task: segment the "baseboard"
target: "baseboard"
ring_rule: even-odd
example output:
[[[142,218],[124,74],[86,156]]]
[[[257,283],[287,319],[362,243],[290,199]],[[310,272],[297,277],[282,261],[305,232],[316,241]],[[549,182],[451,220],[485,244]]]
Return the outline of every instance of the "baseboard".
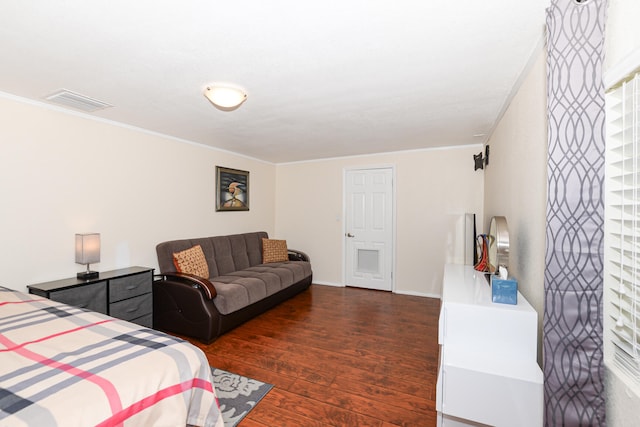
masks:
[[[394,293],[403,295],[414,296],[430,298],[441,299],[441,295],[439,294],[422,293],[413,291],[395,290]]]
[[[441,299],[441,295],[439,294],[422,293],[413,291],[395,290],[391,292],[398,294],[403,295],[423,297],[430,298]],[[330,282],[325,282],[313,280],[313,285],[319,285],[337,287],[345,287],[343,284]]]
[[[346,287],[342,284],[329,282],[325,282],[319,281],[314,280],[312,284],[317,285],[329,286],[336,287]]]

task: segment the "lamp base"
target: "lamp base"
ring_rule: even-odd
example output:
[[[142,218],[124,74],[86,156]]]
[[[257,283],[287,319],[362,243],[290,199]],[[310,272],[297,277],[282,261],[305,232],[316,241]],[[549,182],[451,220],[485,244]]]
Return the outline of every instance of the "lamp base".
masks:
[[[99,277],[99,272],[95,271],[85,271],[77,273],[77,278],[80,280],[88,280],[95,279]]]

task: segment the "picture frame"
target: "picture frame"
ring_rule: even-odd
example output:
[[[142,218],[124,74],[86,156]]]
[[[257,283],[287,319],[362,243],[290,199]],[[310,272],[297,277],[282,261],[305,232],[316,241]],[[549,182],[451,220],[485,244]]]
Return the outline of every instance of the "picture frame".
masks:
[[[245,171],[218,166],[216,166],[216,211],[249,211],[249,172]]]

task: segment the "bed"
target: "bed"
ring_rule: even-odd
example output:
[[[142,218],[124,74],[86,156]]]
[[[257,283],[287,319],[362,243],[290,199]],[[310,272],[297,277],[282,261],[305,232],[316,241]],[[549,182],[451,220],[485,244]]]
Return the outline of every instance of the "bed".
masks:
[[[160,332],[97,313],[70,306],[32,295],[0,287],[0,426],[179,426],[224,427],[212,382],[211,371],[205,356],[198,348],[185,341]]]

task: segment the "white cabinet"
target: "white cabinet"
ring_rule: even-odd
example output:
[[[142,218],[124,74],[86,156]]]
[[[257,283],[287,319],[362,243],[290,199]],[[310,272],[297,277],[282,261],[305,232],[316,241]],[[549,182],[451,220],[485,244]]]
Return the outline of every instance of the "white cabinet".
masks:
[[[542,426],[543,410],[543,374],[537,363],[537,313],[519,292],[517,305],[499,304],[491,302],[491,288],[483,274],[466,265],[445,265],[441,310],[439,322],[439,342],[441,348],[436,400],[439,426],[481,426],[485,425],[513,427]]]

